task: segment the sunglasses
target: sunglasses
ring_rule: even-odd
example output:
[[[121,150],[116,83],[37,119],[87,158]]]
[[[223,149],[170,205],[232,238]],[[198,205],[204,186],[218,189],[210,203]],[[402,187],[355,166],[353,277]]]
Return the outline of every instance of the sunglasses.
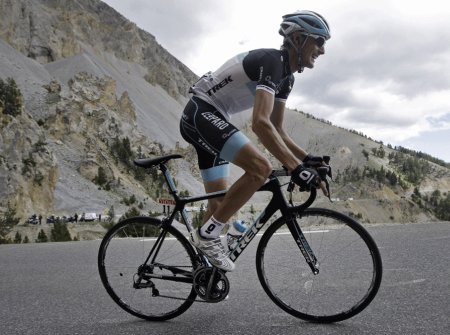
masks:
[[[319,48],[323,47],[326,41],[322,36],[315,35],[309,34],[311,35],[306,35],[304,36],[313,38],[316,44]]]

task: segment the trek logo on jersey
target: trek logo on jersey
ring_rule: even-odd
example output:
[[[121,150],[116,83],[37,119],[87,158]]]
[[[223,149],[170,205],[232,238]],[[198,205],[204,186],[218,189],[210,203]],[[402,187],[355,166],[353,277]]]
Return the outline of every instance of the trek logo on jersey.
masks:
[[[219,129],[222,130],[226,129],[229,125],[230,124],[224,121],[220,118],[214,115],[213,113],[209,112],[205,112],[200,114],[213,125]]]
[[[214,86],[206,92],[209,96],[210,96],[215,93],[222,88],[231,82],[233,82],[232,78],[231,80],[231,75],[229,76],[223,80],[218,84]]]

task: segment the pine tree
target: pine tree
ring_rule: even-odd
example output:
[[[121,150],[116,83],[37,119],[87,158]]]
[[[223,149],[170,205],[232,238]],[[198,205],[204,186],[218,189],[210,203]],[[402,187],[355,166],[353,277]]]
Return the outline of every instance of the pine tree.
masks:
[[[108,217],[109,217],[108,221],[110,222],[114,222],[115,214],[114,206],[112,206],[114,205],[110,206],[108,213]]]
[[[7,237],[8,233],[11,231],[12,227],[18,224],[20,219],[15,217],[16,213],[16,209],[8,201],[6,210],[0,217],[0,244],[5,243],[9,243],[11,242],[10,238]]]
[[[16,116],[20,114],[22,109],[23,102],[23,98],[21,92],[17,86],[16,81],[12,78],[7,78],[5,83],[0,77],[0,106],[4,113],[12,116]]]
[[[48,242],[48,238],[46,234],[43,229],[41,229],[36,240],[36,243],[43,243]]]
[[[435,211],[436,217],[442,220],[449,221],[450,219],[450,194],[447,194],[447,197],[441,200]]]
[[[100,166],[99,168],[98,166],[98,171],[97,175],[94,179],[94,183],[95,183],[98,185],[102,186],[107,182],[107,178],[106,173],[104,168]]]
[[[54,227],[51,231],[51,240],[55,242],[66,241],[72,241],[71,237],[66,224],[61,222],[55,222]]]
[[[16,232],[14,240],[14,243],[19,244],[22,242],[22,237],[20,233],[18,232]]]

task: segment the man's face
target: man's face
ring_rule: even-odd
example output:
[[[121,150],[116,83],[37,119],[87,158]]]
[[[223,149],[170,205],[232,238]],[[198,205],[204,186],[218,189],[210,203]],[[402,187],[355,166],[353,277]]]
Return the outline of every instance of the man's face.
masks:
[[[302,54],[301,56],[303,66],[309,68],[313,68],[316,60],[319,56],[325,53],[325,48],[324,50],[325,43],[324,39],[321,37],[308,36],[306,43],[302,50]]]

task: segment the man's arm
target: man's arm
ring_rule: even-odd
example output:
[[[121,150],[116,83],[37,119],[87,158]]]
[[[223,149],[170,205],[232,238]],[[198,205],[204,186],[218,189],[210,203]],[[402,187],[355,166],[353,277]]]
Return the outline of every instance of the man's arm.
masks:
[[[290,171],[294,170],[301,162],[302,156],[303,158],[307,155],[304,151],[296,153],[291,150],[286,141],[282,138],[281,134],[275,126],[276,125],[271,118],[274,109],[279,109],[280,107],[278,102],[274,104],[274,95],[264,90],[258,89],[260,90],[256,90],[252,120],[252,129],[265,147],[273,155]],[[283,106],[282,112],[284,112],[284,103]],[[282,121],[282,114],[281,116],[281,123]],[[297,148],[299,147],[294,144]]]
[[[279,135],[283,140],[285,144],[296,157],[303,161],[307,155],[307,152],[295,143],[285,131],[283,127],[283,123],[285,107],[285,102],[275,101],[272,114],[271,113],[270,119],[272,123]],[[328,196],[328,191],[325,182],[322,181],[320,184],[320,187],[325,195]]]
[[[284,114],[285,108],[285,102],[275,101],[272,114],[271,113],[270,119],[276,130],[286,145],[292,152],[296,157],[303,161],[306,156],[307,156],[307,152],[296,144],[285,131],[283,127]]]

